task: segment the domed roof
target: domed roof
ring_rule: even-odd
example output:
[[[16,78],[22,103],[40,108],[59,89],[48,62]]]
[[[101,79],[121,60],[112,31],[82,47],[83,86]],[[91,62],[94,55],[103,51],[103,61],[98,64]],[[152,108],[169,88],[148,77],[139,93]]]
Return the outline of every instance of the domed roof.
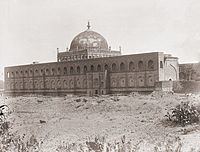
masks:
[[[103,36],[98,33],[91,30],[90,31],[90,26],[88,22],[88,29],[86,31],[82,32],[75,37],[72,41],[70,47],[70,51],[77,51],[89,48],[93,49],[108,50],[108,46],[107,42]]]

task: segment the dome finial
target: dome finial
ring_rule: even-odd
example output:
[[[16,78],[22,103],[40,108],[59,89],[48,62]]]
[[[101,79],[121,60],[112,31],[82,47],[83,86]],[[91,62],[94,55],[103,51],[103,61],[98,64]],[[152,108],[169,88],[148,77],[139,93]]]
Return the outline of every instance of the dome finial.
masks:
[[[89,20],[87,26],[88,30],[89,30],[91,26],[90,27],[90,23]]]

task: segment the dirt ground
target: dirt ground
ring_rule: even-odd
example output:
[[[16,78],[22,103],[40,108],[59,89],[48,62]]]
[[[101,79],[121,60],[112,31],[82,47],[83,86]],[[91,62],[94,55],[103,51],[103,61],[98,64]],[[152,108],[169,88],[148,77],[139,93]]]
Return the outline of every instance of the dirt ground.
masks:
[[[189,151],[193,148],[194,151],[200,151],[200,128],[199,124],[190,125],[185,127],[177,126],[175,127],[168,124],[165,116],[168,111],[182,101],[191,101],[195,104],[200,104],[200,95],[190,95],[188,98],[186,95],[180,94],[153,93],[148,95],[140,95],[137,93],[133,93],[129,95],[108,95],[96,97],[78,96],[69,95],[64,97],[23,96],[17,97],[0,97],[1,104],[6,104],[9,106],[11,113],[8,118],[12,127],[10,131],[17,135],[21,135],[25,134],[27,136],[35,135],[38,140],[42,142],[41,147],[43,151],[54,151],[62,142],[77,143],[82,143],[88,140],[93,140],[95,136],[104,136],[108,142],[119,141],[124,134],[129,141],[130,139],[133,143],[142,145],[141,151],[152,151],[153,145],[159,144],[172,139],[179,138],[181,141],[183,151]]]

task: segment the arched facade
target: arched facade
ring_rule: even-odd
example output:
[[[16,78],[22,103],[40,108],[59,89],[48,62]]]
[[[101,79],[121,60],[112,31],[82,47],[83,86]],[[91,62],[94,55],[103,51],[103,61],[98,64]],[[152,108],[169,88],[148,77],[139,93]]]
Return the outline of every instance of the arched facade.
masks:
[[[41,64],[27,65],[15,67],[9,67],[5,68],[5,80],[6,92],[10,93],[19,94],[29,93],[52,94],[65,94],[69,93],[80,94],[86,94],[93,95],[97,93],[101,94],[138,91],[151,91],[155,90],[156,83],[162,81],[167,81],[171,80],[174,81],[179,79],[179,73],[177,65],[177,58],[165,58],[164,55],[156,52],[152,53],[120,56],[116,57],[90,59],[77,61],[47,63]],[[162,59],[163,65],[160,64]]]

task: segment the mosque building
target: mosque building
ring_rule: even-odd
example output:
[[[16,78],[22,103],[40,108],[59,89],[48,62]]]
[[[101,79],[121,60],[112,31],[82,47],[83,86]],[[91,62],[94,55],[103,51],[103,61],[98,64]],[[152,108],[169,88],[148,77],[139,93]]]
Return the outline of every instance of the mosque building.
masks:
[[[4,72],[5,76],[5,93],[11,95],[37,94],[48,95],[84,94],[88,95],[92,95],[99,94],[97,95],[119,93],[126,93],[135,91],[148,92],[158,89],[166,89],[172,81],[179,81],[179,69],[178,58],[171,55],[160,52],[143,53],[139,54],[121,55],[121,48],[118,50],[112,50],[103,36],[92,30],[88,22],[87,29],[76,36],[72,41],[69,49],[67,49],[63,52],[57,52],[57,62],[41,63],[36,63],[32,64],[8,67],[5,67]]]

